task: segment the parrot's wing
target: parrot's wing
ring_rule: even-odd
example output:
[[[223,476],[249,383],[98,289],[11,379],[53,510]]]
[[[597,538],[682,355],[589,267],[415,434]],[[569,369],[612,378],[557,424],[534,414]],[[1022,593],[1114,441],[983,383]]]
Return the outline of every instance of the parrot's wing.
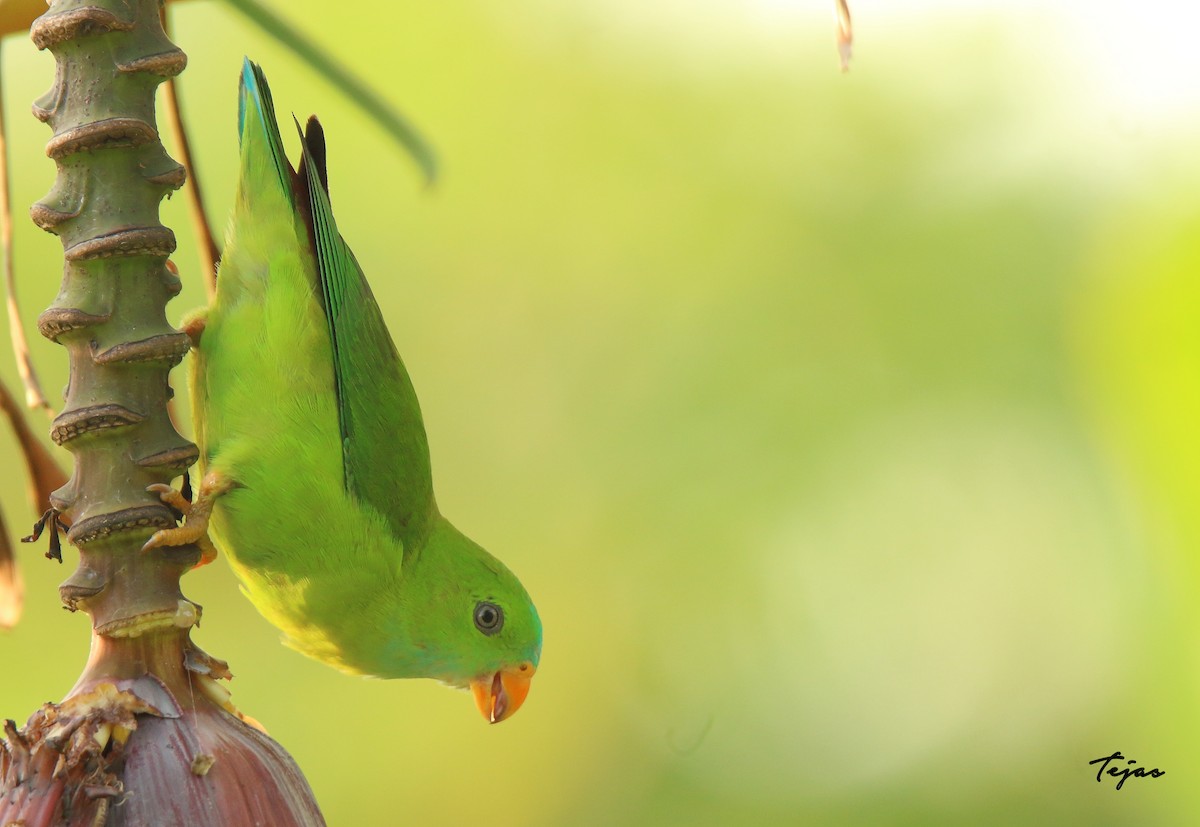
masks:
[[[405,550],[420,548],[435,514],[427,441],[416,395],[357,260],[338,232],[329,201],[323,130],[315,118],[309,121],[307,135],[301,133],[304,151],[298,174],[292,170],[284,152],[269,88],[260,67],[248,60],[244,61],[239,109],[239,133],[243,141],[264,140],[279,186],[308,225],[316,262],[316,280],[311,287],[326,316],[332,350],[342,452],[345,489],[359,501],[379,512]]]
[[[299,175],[298,194],[310,211],[320,293],[332,344],[346,487],[358,500],[378,510],[407,551],[421,547],[435,514],[428,446],[417,396],[361,268],[339,232],[331,210],[325,164],[325,142],[322,128],[315,117],[308,120]]]

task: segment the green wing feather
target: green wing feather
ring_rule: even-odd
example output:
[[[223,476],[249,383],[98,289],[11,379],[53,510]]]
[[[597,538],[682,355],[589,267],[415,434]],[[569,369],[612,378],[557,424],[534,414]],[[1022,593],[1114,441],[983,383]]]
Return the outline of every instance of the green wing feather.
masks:
[[[309,208],[321,298],[332,343],[346,489],[380,513],[408,552],[422,546],[435,515],[428,445],[416,394],[360,265],[338,231],[327,191],[323,129],[315,118],[310,118],[306,133],[301,134],[305,149],[302,157],[299,189]]]

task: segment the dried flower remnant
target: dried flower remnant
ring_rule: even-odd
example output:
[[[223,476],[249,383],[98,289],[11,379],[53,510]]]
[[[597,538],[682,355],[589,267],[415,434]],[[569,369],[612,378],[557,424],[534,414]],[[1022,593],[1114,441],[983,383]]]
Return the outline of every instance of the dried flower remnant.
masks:
[[[280,748],[256,730],[230,721],[229,715],[202,697],[188,697],[186,705],[178,702],[179,692],[152,675],[127,679],[105,679],[78,688],[63,704],[45,704],[20,731],[11,720],[4,724],[4,742],[0,742],[0,824],[20,823],[26,827],[105,824],[114,806],[120,807],[121,824],[322,825],[301,773]],[[151,646],[144,651],[153,658],[169,651]]]
[[[193,774],[201,777],[205,776],[215,763],[215,756],[205,753],[201,753],[194,758],[191,765],[191,770]]]
[[[60,530],[68,527],[60,523],[60,513],[52,507],[43,513],[33,526],[31,534],[21,538],[21,543],[32,543],[38,541],[44,532],[49,528],[49,538],[48,549],[45,556],[49,559],[62,563]]]

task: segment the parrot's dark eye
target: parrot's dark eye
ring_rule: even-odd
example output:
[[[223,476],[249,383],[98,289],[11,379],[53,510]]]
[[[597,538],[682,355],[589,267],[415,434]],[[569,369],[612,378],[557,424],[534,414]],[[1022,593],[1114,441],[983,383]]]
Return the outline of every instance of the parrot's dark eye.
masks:
[[[482,601],[476,604],[474,612],[474,623],[478,630],[486,635],[493,635],[500,631],[503,625],[503,612],[499,606],[490,602]]]

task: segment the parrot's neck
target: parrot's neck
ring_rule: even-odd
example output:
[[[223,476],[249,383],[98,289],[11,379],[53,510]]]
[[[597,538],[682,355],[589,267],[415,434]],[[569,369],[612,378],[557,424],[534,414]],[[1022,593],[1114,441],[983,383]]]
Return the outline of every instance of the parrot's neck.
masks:
[[[435,679],[453,686],[466,687],[469,681],[499,668],[507,656],[498,649],[475,627],[474,612],[480,601],[499,599],[502,592],[498,590],[500,573],[513,577],[503,565],[484,549],[459,531],[440,514],[435,514],[429,534],[422,546],[411,554],[406,553],[400,587],[389,599],[396,621],[381,638],[383,648],[376,654],[380,659],[379,677],[400,678],[422,677]]]
[[[385,678],[427,677],[460,684],[454,649],[442,644],[454,631],[447,629],[446,601],[456,599],[446,592],[453,589],[454,574],[443,570],[446,560],[455,556],[451,548],[461,536],[439,515],[421,548],[401,550],[399,544],[391,543],[388,548],[358,550],[364,560],[392,560],[393,568],[377,568],[369,572],[357,567],[330,568],[302,580],[302,593],[289,600],[274,599],[254,601],[269,619],[285,632],[285,643],[301,653],[349,673]],[[246,570],[243,579],[259,588],[278,591],[279,582],[264,583],[253,570]],[[287,606],[285,611],[270,612],[272,606]],[[297,589],[294,580],[286,588]]]
[[[272,613],[267,609],[274,604],[268,601],[256,601],[268,619],[285,633],[284,643],[301,653],[348,673],[381,677],[394,677],[381,668],[381,652],[388,650],[403,624],[396,620],[402,616],[397,585],[382,577],[365,578],[351,571],[308,581],[303,601],[292,604],[293,611]],[[329,623],[327,617],[337,617],[337,623]]]
[[[461,687],[484,671],[499,669],[498,653],[488,653],[488,639],[474,627],[473,612],[479,601],[495,599],[498,576],[512,576],[500,562],[437,514],[421,547],[402,549],[387,533],[367,532],[355,548],[356,559],[376,561],[374,568],[330,563],[296,578],[265,577],[255,569],[239,566],[239,573],[259,610],[285,633],[285,642],[297,651],[349,673],[386,678],[430,678]]]

